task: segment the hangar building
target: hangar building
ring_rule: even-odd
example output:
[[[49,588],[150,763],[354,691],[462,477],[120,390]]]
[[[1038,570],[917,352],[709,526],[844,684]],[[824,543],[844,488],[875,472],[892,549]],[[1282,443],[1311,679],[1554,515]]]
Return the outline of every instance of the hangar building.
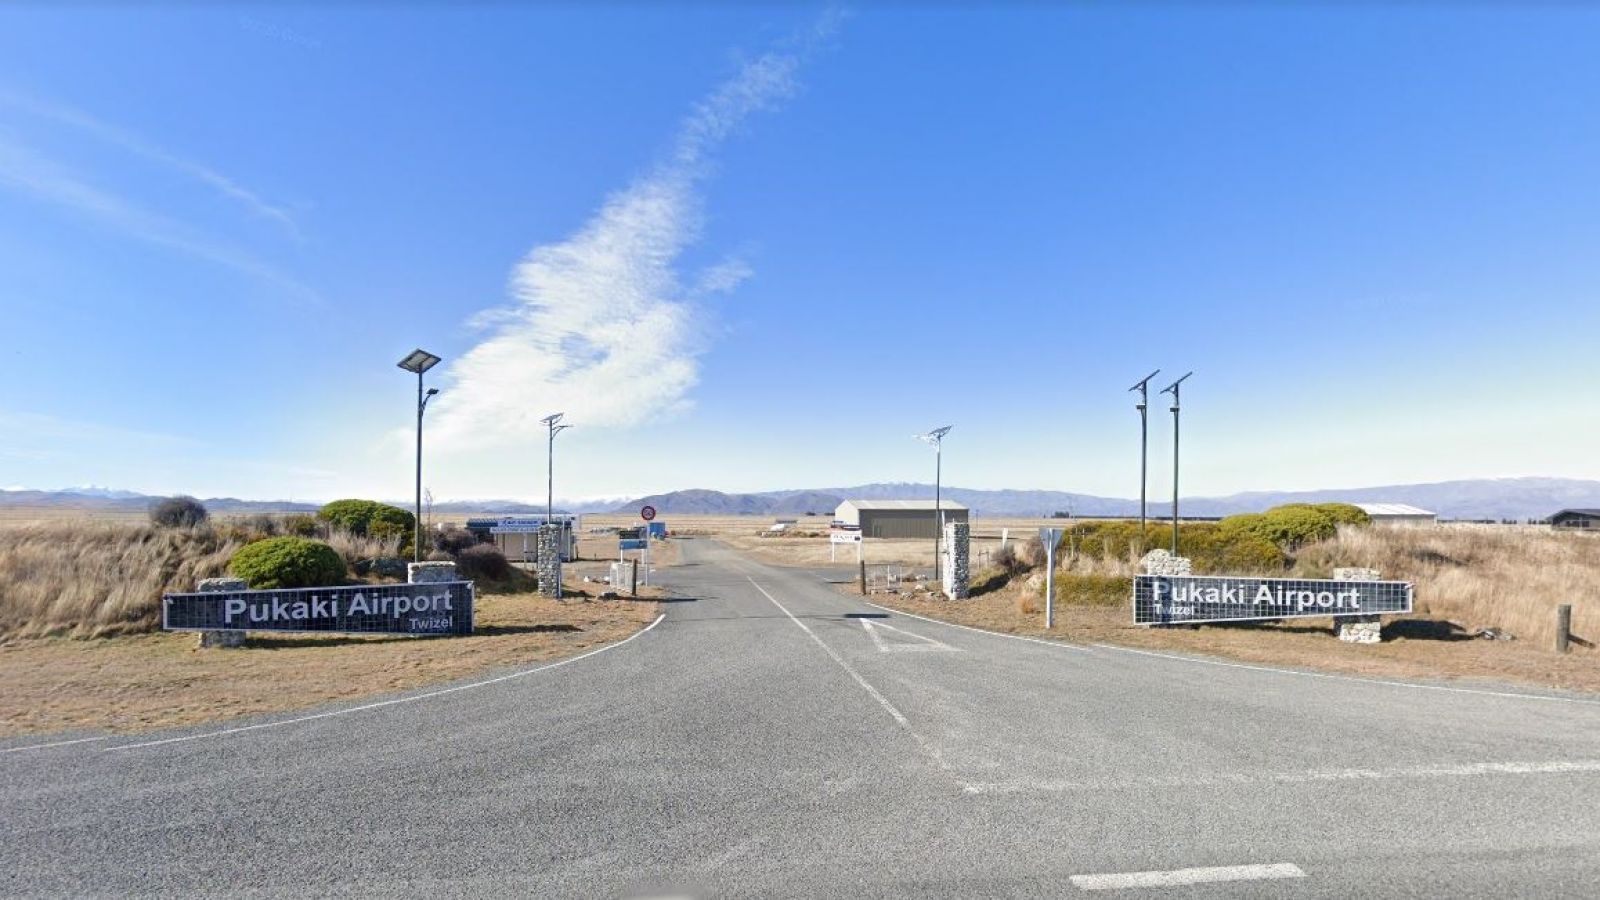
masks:
[[[881,538],[936,538],[938,530],[938,514],[933,500],[847,500],[838,505],[835,515],[835,524],[860,529],[864,537]],[[945,522],[969,522],[969,509],[964,505],[946,499],[939,506]]]
[[[1353,504],[1368,514],[1373,524],[1437,524],[1437,513],[1406,504],[1392,503],[1363,503]]]
[[[1560,529],[1600,529],[1600,509],[1565,509],[1551,516],[1549,521],[1552,527]]]

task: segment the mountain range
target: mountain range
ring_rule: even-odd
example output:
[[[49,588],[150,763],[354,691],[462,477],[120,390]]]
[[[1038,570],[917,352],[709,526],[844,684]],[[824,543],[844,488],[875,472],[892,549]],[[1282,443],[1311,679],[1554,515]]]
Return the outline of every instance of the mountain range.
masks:
[[[1182,498],[1181,514],[1204,517],[1259,511],[1284,503],[1340,501],[1405,503],[1433,511],[1446,519],[1542,519],[1563,508],[1600,508],[1600,480],[1523,477],[1305,491],[1255,491],[1216,497]],[[609,501],[563,504],[569,511],[633,513],[648,503],[661,513],[780,516],[829,515],[844,499],[931,499],[935,486],[923,483],[874,483],[848,487],[731,493],[707,489],[691,489],[651,495],[620,503]],[[1137,516],[1136,500],[1057,491],[1031,490],[982,490],[945,486],[940,496],[969,507],[979,516],[1043,517],[1066,511],[1079,516]],[[95,487],[54,490],[0,490],[0,507],[51,507],[67,509],[141,511],[155,498],[134,492]],[[510,500],[464,500],[433,503],[434,515],[459,515],[469,513],[533,514],[544,511],[544,504]],[[313,512],[319,503],[247,500],[224,497],[203,500],[213,514],[234,515],[264,512]],[[1148,512],[1157,518],[1169,509],[1165,498],[1151,498]],[[409,509],[408,501],[395,504]]]

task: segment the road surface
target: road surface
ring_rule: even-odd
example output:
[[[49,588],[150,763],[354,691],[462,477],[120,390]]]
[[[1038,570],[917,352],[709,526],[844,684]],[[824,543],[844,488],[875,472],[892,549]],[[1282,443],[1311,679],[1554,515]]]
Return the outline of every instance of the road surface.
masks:
[[[1453,688],[1279,671],[1207,660],[1003,637],[886,612],[836,592],[811,573],[759,565],[707,540],[682,543],[683,564],[664,573],[681,597],[648,632],[574,660],[365,704],[219,726],[63,743],[39,738],[0,745],[0,894],[127,894],[664,896],[1552,896],[1595,897],[1600,884],[1600,702],[1494,685]]]

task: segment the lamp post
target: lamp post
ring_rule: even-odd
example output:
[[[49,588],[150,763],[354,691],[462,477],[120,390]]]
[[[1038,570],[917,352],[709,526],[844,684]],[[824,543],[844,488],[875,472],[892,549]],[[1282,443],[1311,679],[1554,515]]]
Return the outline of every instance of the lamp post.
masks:
[[[1140,414],[1141,430],[1140,502],[1140,521],[1139,542],[1142,552],[1146,529],[1147,507],[1146,497],[1147,483],[1147,442],[1148,438],[1147,417],[1148,406],[1147,397],[1148,383],[1161,370],[1157,369],[1148,375],[1132,387],[1129,391],[1139,391],[1140,397],[1136,408]]]
[[[1173,394],[1172,409],[1174,429],[1173,460],[1172,533],[1172,555],[1178,555],[1179,528],[1179,438],[1180,384],[1194,373],[1191,371],[1178,379],[1160,392]]]
[[[417,432],[416,467],[416,500],[415,517],[414,560],[420,562],[422,558],[422,431],[423,415],[428,402],[439,390],[435,388],[424,390],[423,374],[441,361],[440,357],[418,348],[400,361],[397,366],[417,375],[417,403],[416,410]]]
[[[953,426],[947,425],[915,437],[933,446],[936,452],[936,529],[934,562],[935,578],[941,577],[940,564],[940,549],[942,544],[943,526],[941,489],[942,465],[942,440],[952,430]]]
[[[553,442],[556,434],[572,426],[565,424],[558,424],[565,413],[556,413],[541,419],[541,423],[546,425],[548,430],[547,463],[547,514],[546,525],[553,524]]]

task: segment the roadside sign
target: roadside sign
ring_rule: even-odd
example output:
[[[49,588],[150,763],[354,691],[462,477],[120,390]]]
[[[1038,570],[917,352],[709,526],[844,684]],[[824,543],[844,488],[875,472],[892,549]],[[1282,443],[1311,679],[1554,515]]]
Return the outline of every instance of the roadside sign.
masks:
[[[841,544],[862,543],[862,536],[859,531],[846,531],[840,530],[830,532],[830,542],[834,544]]]
[[[165,594],[162,606],[162,629],[169,631],[214,631],[221,630],[298,632],[389,633],[421,635],[472,634],[475,588],[471,581],[450,582],[389,585],[361,585],[299,589]]]
[[[645,539],[634,539],[624,538],[619,540],[619,551],[638,550],[645,550],[647,542]]]
[[[1039,536],[1046,552],[1045,626],[1047,630],[1053,628],[1054,611],[1055,551],[1060,541],[1063,529],[1052,527],[1040,527]]]
[[[657,511],[652,505],[646,505],[641,509],[640,514],[641,518],[647,522],[652,520],[656,517]]]
[[[1134,623],[1141,624],[1234,621],[1411,612],[1413,608],[1413,585],[1396,581],[1353,581],[1204,576],[1163,576],[1139,575],[1134,580]]]
[[[1064,529],[1051,527],[1041,527],[1039,530],[1039,537],[1042,543],[1049,547],[1058,545]]]

